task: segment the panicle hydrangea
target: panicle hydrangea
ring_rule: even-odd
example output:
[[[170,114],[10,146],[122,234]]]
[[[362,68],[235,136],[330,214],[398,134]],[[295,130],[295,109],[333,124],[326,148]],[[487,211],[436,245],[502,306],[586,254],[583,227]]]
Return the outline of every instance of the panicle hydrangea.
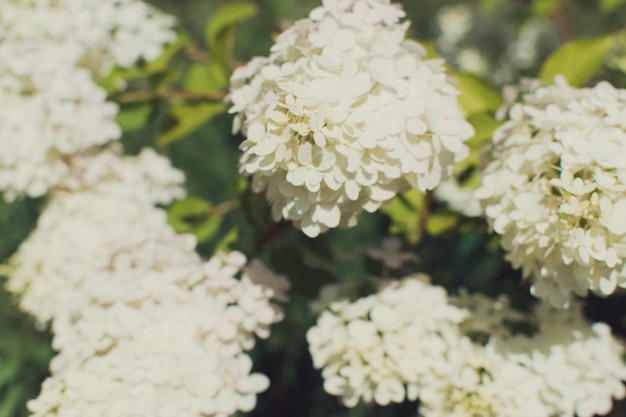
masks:
[[[88,277],[96,272],[110,268],[110,258],[119,251],[160,236],[174,236],[174,232],[167,225],[165,212],[150,206],[155,203],[166,203],[185,194],[180,185],[183,179],[182,173],[172,168],[167,160],[150,150],[145,150],[137,157],[123,157],[112,151],[107,151],[89,158],[78,156],[77,168],[71,177],[64,179],[73,192],[59,191],[52,196],[38,220],[37,227],[22,244],[3,269],[7,277],[6,290],[20,296],[20,307],[31,314],[42,324],[54,317],[56,309],[65,304],[67,297],[79,290]]]
[[[169,159],[160,155],[151,148],[143,148],[137,156],[122,156],[121,146],[116,143],[103,150],[93,151],[71,156],[70,161],[71,171],[57,187],[62,190],[72,192],[83,190],[91,190],[99,194],[115,197],[121,199],[145,202],[150,205],[155,204],[167,205],[175,200],[183,198],[186,193],[182,185],[185,180],[184,174],[177,169],[173,168]]]
[[[620,399],[625,397],[626,364],[622,361],[624,346],[611,335],[610,327],[603,323],[590,324],[584,318],[581,304],[575,304],[568,310],[559,310],[541,303],[528,314],[512,309],[506,297],[493,298],[463,291],[449,298],[443,288],[429,285],[413,276],[384,287],[379,293],[352,302],[340,296],[341,291],[333,287],[335,301],[329,303],[307,335],[314,366],[322,369],[325,390],[330,394],[340,396],[345,405],[353,406],[360,400],[386,405],[391,402],[401,402],[406,398],[420,401],[419,415],[423,417],[589,417],[610,412],[613,398]]]
[[[322,369],[325,390],[330,394],[340,396],[344,404],[351,407],[362,401],[386,405],[392,402],[401,403],[406,399],[416,400],[420,390],[422,379],[440,368],[446,368],[445,354],[458,340],[456,327],[465,317],[464,311],[448,304],[444,288],[431,286],[423,281],[424,277],[417,275],[399,282],[393,282],[384,287],[379,293],[362,298],[353,303],[345,299],[335,301],[320,315],[317,324],[308,331],[307,338],[314,366]]]
[[[35,0],[31,1],[4,1],[0,18],[0,88],[4,103],[0,111],[0,189],[8,201],[23,195],[34,197],[43,196],[49,188],[59,183],[69,171],[67,160],[70,156],[119,137],[121,128],[113,121],[118,107],[106,101],[106,94],[93,80],[108,73],[114,64],[129,66],[141,58],[152,61],[160,54],[163,44],[173,39],[172,18],[157,12],[143,2],[134,0]]]
[[[588,324],[583,315],[582,305],[577,303],[567,310],[557,310],[542,302],[530,314],[523,314],[509,308],[505,299],[491,300],[483,295],[464,295],[450,300],[453,304],[467,307],[468,319],[461,325],[462,341],[448,353],[449,374],[432,374],[427,380],[421,394],[420,414],[424,417],[531,417],[569,416],[588,417],[607,414],[611,410],[613,398],[620,399],[625,397],[626,365],[622,359],[625,347],[611,335],[610,327],[603,323]]]
[[[612,294],[618,286],[626,288],[626,161],[626,91],[615,88],[605,81],[592,88],[573,88],[557,77],[555,85],[543,86],[536,84],[510,109],[508,121],[494,133],[494,159],[484,170],[482,184],[475,194],[483,202],[486,217],[494,231],[502,236],[502,245],[507,252],[507,258],[532,281],[532,293],[558,307],[567,307],[572,294],[583,296],[590,290],[604,296]]]
[[[246,259],[241,253],[219,254],[203,266],[194,251],[195,243],[184,236],[172,235],[150,240],[133,247],[128,247],[112,256],[110,268],[92,273],[75,300],[58,313],[53,323],[54,338],[53,345],[60,353],[51,363],[52,376],[43,385],[41,395],[27,405],[35,417],[62,417],[92,415],[115,415],[120,417],[140,415],[171,417],[230,416],[239,411],[251,411],[256,403],[256,394],[266,389],[270,382],[263,374],[251,373],[252,361],[244,352],[254,346],[254,334],[267,338],[269,325],[282,319],[280,310],[269,302],[275,293],[268,287],[254,284],[249,270],[244,271],[240,280],[234,277],[241,271]],[[272,274],[267,271],[261,271],[266,278]]]
[[[425,191],[432,189],[451,172],[453,162],[465,158],[468,152],[463,142],[473,135],[473,128],[464,120],[456,99],[457,93],[447,78],[441,59],[426,59],[426,51],[420,44],[403,38],[410,22],[399,23],[404,14],[399,6],[384,0],[324,0],[323,5],[279,35],[267,58],[256,58],[235,71],[231,79],[230,112],[236,113],[233,130],[242,130],[246,138],[241,146],[240,172],[253,176],[253,189],[257,192],[264,191],[271,204],[274,218],[291,220],[309,236],[314,237],[330,228],[354,226],[362,210],[373,212],[400,192],[412,187]]]

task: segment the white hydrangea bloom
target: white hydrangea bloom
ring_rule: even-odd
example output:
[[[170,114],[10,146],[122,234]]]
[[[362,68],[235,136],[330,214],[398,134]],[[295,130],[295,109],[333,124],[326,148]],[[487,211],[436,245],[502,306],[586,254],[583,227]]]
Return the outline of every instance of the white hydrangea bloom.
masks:
[[[91,69],[95,74],[102,75],[107,73],[114,64],[126,67],[131,66],[140,59],[151,61],[159,56],[165,44],[175,40],[175,35],[172,29],[175,22],[174,17],[163,13],[141,0],[9,0],[3,2],[3,12],[0,18],[0,37],[10,41],[51,41],[57,43],[71,42],[82,49],[80,65]]]
[[[394,282],[386,286],[377,294],[362,298],[353,303],[344,299],[330,304],[329,308],[322,313],[316,325],[307,332],[307,339],[315,368],[321,368],[324,379],[324,389],[330,394],[340,396],[345,406],[354,407],[360,400],[385,405],[393,402],[400,403],[407,399],[416,400],[421,388],[423,378],[441,368],[447,368],[446,353],[452,345],[458,344],[458,325],[465,317],[464,311],[448,304],[445,290],[440,287],[433,287],[423,281],[423,277],[413,276],[399,282]]]
[[[8,278],[6,285],[7,290],[20,296],[20,307],[31,314],[41,323],[45,323],[55,316],[57,310],[66,304],[68,297],[80,290],[88,278],[99,271],[104,271],[111,267],[111,258],[118,252],[164,235],[173,238],[174,233],[166,222],[166,212],[142,203],[114,198],[91,191],[76,193],[60,193],[50,200],[38,221],[37,227],[11,258],[4,272]],[[188,236],[181,239],[195,241]]]
[[[118,109],[114,104],[106,102],[106,94],[93,81],[88,71],[73,65],[80,57],[81,49],[72,43],[62,44],[49,41],[31,42],[20,42],[0,41],[0,89],[3,93],[3,104],[0,110],[0,190],[4,190],[6,199],[10,200],[23,194],[33,197],[43,196],[50,187],[58,183],[70,170],[66,160],[68,156],[119,137],[120,130],[113,120]]]
[[[221,254],[203,266],[198,260],[193,243],[185,245],[181,236],[172,235],[150,240],[119,251],[112,256],[109,268],[93,273],[71,303],[57,315],[53,323],[54,337],[53,346],[61,352],[51,363],[52,376],[44,383],[41,396],[28,404],[35,417],[61,417],[79,415],[115,415],[120,417],[140,415],[171,417],[230,416],[239,411],[251,411],[256,403],[256,394],[266,389],[270,383],[264,375],[251,373],[252,361],[244,352],[254,345],[253,335],[268,336],[268,326],[281,318],[280,310],[269,302],[274,294],[271,289],[252,283],[246,274],[239,281],[234,275],[240,271],[246,259],[241,253]]]
[[[514,267],[522,269],[524,276],[532,279],[532,292],[536,297],[548,299],[553,306],[567,306],[572,294],[583,296],[590,290],[604,296],[612,294],[617,286],[626,288],[626,157],[626,90],[616,89],[604,81],[591,88],[575,89],[559,78],[554,86],[535,86],[510,111],[510,120],[494,133],[495,158],[484,171],[482,184],[475,194],[483,202],[487,219],[495,232],[502,235],[502,245]]]
[[[474,188],[462,186],[456,178],[452,177],[441,182],[434,191],[434,196],[437,200],[446,204],[449,209],[460,213],[468,217],[477,217],[481,215],[483,211],[480,202],[474,197]]]
[[[172,167],[170,160],[160,155],[151,148],[145,148],[136,156],[122,156],[122,150],[120,144],[113,144],[106,149],[83,153],[70,157],[71,172],[57,185],[60,190],[75,192],[83,190],[90,190],[100,194],[127,200],[141,201],[149,205],[156,204],[168,204],[175,200],[183,198],[186,193],[182,185],[185,179],[184,174],[180,171]]]
[[[540,304],[533,313],[526,315],[506,307],[506,299],[492,300],[484,296],[470,296],[464,294],[451,302],[468,307],[469,317],[460,327],[462,334],[461,342],[449,351],[447,373],[433,373],[426,379],[420,395],[420,415],[424,417],[554,417],[589,417],[606,414],[612,409],[612,400],[624,398],[626,391],[622,381],[626,380],[626,365],[623,361],[624,346],[611,336],[610,328],[604,323],[589,324],[583,317],[581,304],[577,304],[566,310],[556,310],[546,304]],[[530,335],[512,331],[516,323],[537,328]],[[484,333],[477,337],[476,330]]]
[[[609,326],[603,323],[590,324],[584,318],[581,304],[575,304],[568,310],[557,310],[545,303],[540,304],[529,314],[512,309],[506,297],[493,299],[481,294],[472,294],[462,291],[456,296],[447,297],[444,288],[429,285],[413,276],[386,286],[378,293],[352,302],[337,295],[307,335],[314,366],[322,369],[325,390],[330,394],[340,396],[345,405],[353,406],[360,400],[384,405],[409,399],[420,401],[419,415],[423,417],[589,417],[610,412],[613,398],[620,399],[625,397],[626,365],[622,359],[624,345],[612,336]]]
[[[373,212],[400,192],[412,187],[425,191],[432,189],[451,172],[453,162],[465,158],[468,152],[463,142],[473,135],[473,129],[463,118],[456,99],[457,93],[446,77],[442,60],[427,60],[425,49],[418,43],[404,39],[409,22],[399,23],[404,14],[400,7],[384,0],[323,0],[323,6],[312,11],[308,19],[299,20],[277,38],[268,58],[256,58],[235,71],[231,79],[231,113],[236,113],[233,130],[242,130],[247,139],[241,144],[240,172],[253,176],[253,189],[258,192],[265,190],[276,220],[283,218],[291,220],[309,236],[314,237],[330,228],[354,226],[362,210]]]
[[[0,89],[4,95],[0,113],[0,189],[8,201],[23,195],[38,197],[43,195],[70,171],[66,161],[70,156],[119,137],[120,129],[114,121],[118,106],[106,102],[106,94],[93,80],[108,73],[114,64],[130,66],[140,58],[151,60],[160,54],[163,44],[173,39],[172,18],[159,13],[141,1],[129,0],[43,0],[21,1],[3,1],[0,19]]]

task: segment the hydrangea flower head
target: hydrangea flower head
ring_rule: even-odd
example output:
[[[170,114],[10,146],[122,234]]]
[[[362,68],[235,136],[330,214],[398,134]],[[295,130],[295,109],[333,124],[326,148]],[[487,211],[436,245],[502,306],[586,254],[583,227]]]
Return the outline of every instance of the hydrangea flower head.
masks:
[[[617,89],[604,81],[591,88],[575,89],[558,78],[555,85],[546,86],[534,85],[520,103],[514,104],[510,110],[510,120],[494,133],[495,159],[485,168],[482,184],[475,194],[483,202],[486,216],[493,230],[502,236],[502,245],[514,267],[521,268],[525,276],[532,278],[532,293],[556,306],[567,306],[572,294],[583,296],[590,290],[604,296],[614,293],[617,286],[626,287],[626,122],[626,90]]]
[[[373,212],[401,191],[414,187],[423,191],[432,189],[451,172],[453,161],[463,159],[468,152],[463,142],[474,134],[472,128],[463,118],[456,100],[457,91],[448,82],[441,59],[426,59],[426,50],[416,42],[404,39],[409,22],[399,23],[404,13],[398,6],[382,0],[326,0],[305,19],[300,20],[278,37],[268,58],[256,58],[235,71],[231,79],[231,113],[236,113],[233,131],[242,130],[247,139],[241,144],[240,172],[253,176],[253,189],[258,192],[265,190],[276,220],[283,218],[290,220],[308,236],[314,237],[330,228],[354,226],[361,211]]]
[[[325,390],[330,394],[339,396],[346,406],[353,407],[360,401],[377,403],[383,405],[417,399],[424,378],[433,373],[433,369],[446,368],[446,354],[450,346],[458,343],[458,324],[466,317],[463,310],[448,304],[446,291],[441,287],[435,287],[425,282],[424,277],[417,275],[386,285],[379,293],[351,302],[346,299],[338,299],[322,312],[315,326],[308,331],[307,338],[314,366],[322,369]]]

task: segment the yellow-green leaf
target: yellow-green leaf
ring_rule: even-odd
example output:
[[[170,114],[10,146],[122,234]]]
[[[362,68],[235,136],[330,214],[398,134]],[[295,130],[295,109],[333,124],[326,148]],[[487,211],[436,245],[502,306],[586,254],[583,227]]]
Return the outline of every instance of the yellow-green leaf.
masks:
[[[460,218],[460,215],[456,213],[448,211],[440,211],[442,212],[433,213],[428,219],[425,226],[426,230],[430,235],[435,236],[439,236],[453,229],[457,225]]]
[[[210,91],[217,91],[225,88],[228,84],[228,76],[219,65],[214,62],[207,64],[193,63],[186,74],[184,84],[186,90],[203,92]]]
[[[539,74],[539,78],[546,81],[552,81],[556,75],[561,75],[567,80],[569,84],[575,87],[581,87],[600,69],[606,56],[610,50],[614,42],[615,37],[613,35],[603,36],[604,37],[571,41],[565,44],[547,58]]]
[[[534,0],[532,5],[532,9],[533,13],[538,14],[547,15],[551,15],[555,12],[561,1],[562,0]]]
[[[126,104],[122,105],[116,117],[116,121],[120,126],[124,132],[132,132],[140,129],[145,126],[152,111],[152,105],[148,102],[140,102],[138,103]]]
[[[626,0],[600,0],[599,2],[600,10],[605,13],[609,13],[613,12],[626,4]]]
[[[201,243],[211,239],[218,231],[224,216],[211,214],[212,205],[209,201],[196,197],[189,197],[183,200],[175,202],[168,211],[168,222],[178,233],[190,233],[194,234],[198,242]]]
[[[206,25],[205,38],[208,46],[212,54],[213,60],[223,69],[226,74],[230,73],[233,61],[232,54],[234,42],[235,28],[237,24],[254,16],[258,13],[258,7],[255,3],[246,1],[228,3],[218,9],[210,18]]]
[[[420,238],[420,228],[421,214],[425,206],[425,198],[424,194],[415,189],[414,189],[399,195],[386,206],[381,207],[381,211],[391,218],[390,232],[394,234],[401,234],[405,236],[406,240],[412,244],[416,244]]]
[[[175,141],[182,139],[202,126],[216,116],[225,112],[228,107],[225,103],[218,102],[202,103],[178,103],[173,105],[170,113],[176,120],[175,125],[162,133],[157,140],[157,146],[162,147],[167,145]]]
[[[461,93],[458,99],[461,107],[468,115],[480,112],[495,112],[503,101],[499,91],[485,81],[475,76],[457,73],[453,75],[459,82],[454,86]]]
[[[228,231],[224,237],[220,240],[216,246],[216,251],[229,252],[233,249],[232,245],[239,241],[239,232],[240,234],[239,228],[235,226]]]

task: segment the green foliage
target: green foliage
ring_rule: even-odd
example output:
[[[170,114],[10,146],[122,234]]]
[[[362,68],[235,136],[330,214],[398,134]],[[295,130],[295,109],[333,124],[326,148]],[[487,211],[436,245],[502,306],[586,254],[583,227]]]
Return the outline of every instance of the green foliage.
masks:
[[[168,211],[168,222],[178,233],[190,233],[194,235],[199,243],[206,242],[215,236],[219,229],[222,223],[224,213],[232,208],[230,204],[223,204],[219,206],[215,206],[208,201],[198,197],[187,197],[186,199],[174,202]],[[228,246],[229,240],[222,241],[222,246]],[[232,235],[229,239],[233,239]]]
[[[626,0],[599,0],[599,5],[601,10],[605,13],[611,13],[622,7],[626,4]]]
[[[467,114],[471,114],[483,112],[495,112],[502,102],[502,98],[499,91],[485,81],[475,76],[467,74],[455,73],[454,78],[459,81],[455,86],[461,93],[458,99],[462,108]]]
[[[539,75],[539,78],[546,81],[552,81],[556,75],[561,75],[567,80],[569,84],[575,87],[583,86],[602,66],[605,58],[612,46],[615,38],[612,34],[602,37],[572,41],[565,44],[548,58],[544,64]]]
[[[391,224],[389,230],[392,234],[400,234],[412,245],[416,245],[420,240],[423,229],[423,224],[422,214],[426,208],[426,196],[417,190],[413,189],[399,195],[388,204],[380,209],[382,213],[385,213],[391,220]]]
[[[215,117],[223,113],[227,110],[227,104],[219,102],[200,102],[196,103],[190,102],[180,102],[172,105],[170,111],[170,115],[174,120],[172,127],[164,131],[158,138],[156,142],[157,146],[163,147],[173,142],[184,138],[202,126]]]
[[[237,1],[232,3],[228,3],[224,5],[213,14],[206,25],[205,34],[205,40],[213,56],[214,61],[218,64],[217,69],[222,71],[221,77],[227,79],[233,68],[233,50],[236,26],[240,23],[254,16],[258,13],[258,6],[251,2]]]
[[[543,15],[552,15],[555,11],[560,5],[562,0],[534,0],[532,4],[532,12],[536,14]]]

